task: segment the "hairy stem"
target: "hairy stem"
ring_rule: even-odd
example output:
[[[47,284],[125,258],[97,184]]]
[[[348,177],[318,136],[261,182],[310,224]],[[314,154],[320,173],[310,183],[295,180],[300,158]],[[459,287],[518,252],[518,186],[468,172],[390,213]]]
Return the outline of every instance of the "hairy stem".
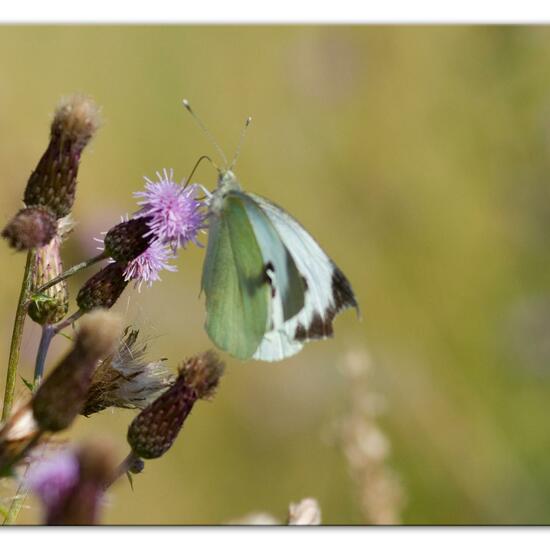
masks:
[[[20,350],[24,325],[27,312],[27,301],[30,293],[32,282],[32,274],[35,252],[32,250],[27,253],[26,264],[14,323],[10,347],[7,372],[2,415],[2,421],[7,418],[12,409],[17,376],[17,370],[19,362]]]
[[[39,294],[43,292],[49,288],[68,278],[82,270],[108,257],[108,254],[105,252],[101,252],[100,254],[87,260],[75,265],[62,273],[58,276],[50,280],[46,283],[40,287],[35,290],[35,294]]]

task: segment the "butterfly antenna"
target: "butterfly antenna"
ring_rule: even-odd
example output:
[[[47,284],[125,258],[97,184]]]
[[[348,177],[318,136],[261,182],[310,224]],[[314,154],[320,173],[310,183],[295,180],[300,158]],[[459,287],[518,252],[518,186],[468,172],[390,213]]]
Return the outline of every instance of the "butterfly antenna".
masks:
[[[246,120],[243,128],[241,134],[238,146],[230,166],[229,165],[229,170],[232,170],[236,164],[238,158],[242,147],[247,130],[252,121],[252,117],[248,116]]]
[[[219,172],[220,170],[218,167],[208,155],[202,155],[197,161],[195,164],[188,177],[185,181],[183,188],[187,187],[190,181],[198,167],[203,160],[207,160],[213,165],[215,169]]]
[[[224,162],[224,166],[227,166],[227,159],[223,151],[207,128],[201,120],[192,109],[188,100],[187,99],[183,99],[182,103],[189,113],[191,114],[195,121],[201,129],[207,136],[218,152]]]

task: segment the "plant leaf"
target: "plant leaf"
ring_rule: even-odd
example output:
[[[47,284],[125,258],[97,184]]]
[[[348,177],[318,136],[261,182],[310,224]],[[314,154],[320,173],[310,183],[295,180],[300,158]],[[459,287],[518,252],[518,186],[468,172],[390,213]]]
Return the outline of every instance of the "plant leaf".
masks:
[[[31,382],[27,380],[22,376],[20,375],[21,380],[22,380],[25,385],[29,390],[31,393],[34,392],[34,384]]]

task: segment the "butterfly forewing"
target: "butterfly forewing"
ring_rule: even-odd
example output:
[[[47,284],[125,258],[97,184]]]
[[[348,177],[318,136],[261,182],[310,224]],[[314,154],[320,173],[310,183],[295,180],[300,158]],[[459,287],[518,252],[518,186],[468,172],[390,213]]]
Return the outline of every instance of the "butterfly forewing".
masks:
[[[239,193],[253,228],[256,239],[260,248],[266,269],[266,274],[269,279],[271,288],[271,303],[275,301],[280,302],[281,308],[282,321],[288,320],[300,312],[304,306],[305,292],[304,281],[297,268],[295,263],[269,218],[251,197],[242,193]]]
[[[242,199],[235,193],[230,193],[225,197],[222,210],[210,215],[210,223],[207,253],[203,271],[202,285],[206,295],[207,316],[206,329],[210,337],[217,346],[242,359],[246,359],[252,356],[260,343],[267,328],[270,288],[266,275],[262,253]]]

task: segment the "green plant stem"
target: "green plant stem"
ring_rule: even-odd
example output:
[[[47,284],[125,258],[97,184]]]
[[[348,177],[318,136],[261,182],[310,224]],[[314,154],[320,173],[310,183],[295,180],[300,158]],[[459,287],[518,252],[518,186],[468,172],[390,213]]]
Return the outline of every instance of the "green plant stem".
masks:
[[[131,473],[138,473],[142,471],[144,467],[144,461],[131,450],[128,455],[121,463],[118,467],[112,479],[105,485],[104,489],[106,490],[121,477],[125,475],[127,476],[133,490],[133,484],[132,480]]]
[[[27,253],[26,264],[14,323],[10,347],[7,372],[2,415],[2,420],[6,419],[11,411],[14,397],[20,353],[23,331],[27,310],[27,301],[30,293],[32,282],[32,274],[35,254],[32,250]]]
[[[30,465],[28,463],[21,478],[15,495],[8,510],[2,525],[7,525],[14,524],[23,505],[28,493],[28,489],[26,479]],[[19,456],[13,462],[15,465],[22,457],[26,455],[29,450],[33,448],[43,435],[43,432],[38,432],[21,452]],[[44,455],[44,450],[40,455],[40,461]]]
[[[23,477],[19,485],[15,496],[8,510],[2,525],[9,525],[14,524],[23,505],[27,495],[28,491],[25,481],[26,476],[28,468],[27,467],[23,475]]]
[[[39,294],[51,287],[66,279],[84,269],[108,257],[107,252],[103,252],[98,255],[80,263],[73,266],[56,277],[50,280],[39,288],[35,289],[34,294]]]

